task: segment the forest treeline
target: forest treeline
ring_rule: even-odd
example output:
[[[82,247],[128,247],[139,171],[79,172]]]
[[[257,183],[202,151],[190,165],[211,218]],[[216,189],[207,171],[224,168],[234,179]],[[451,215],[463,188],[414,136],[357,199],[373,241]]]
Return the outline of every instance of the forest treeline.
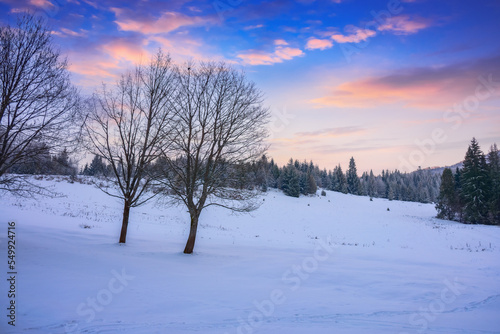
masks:
[[[465,156],[462,168],[458,167],[454,169],[446,168],[440,174],[432,170],[422,169],[409,173],[385,170],[377,176],[371,171],[358,175],[354,158],[350,159],[349,167],[345,173],[339,163],[333,170],[322,169],[311,161],[309,162],[290,159],[286,165],[280,166],[265,155],[255,162],[234,166],[230,169],[235,177],[230,178],[232,182],[226,185],[240,189],[256,189],[266,192],[269,188],[278,189],[288,196],[296,197],[315,194],[321,189],[356,195],[425,203],[436,203],[437,217],[461,222],[500,225],[500,154],[496,144],[492,145],[487,155],[483,153],[476,139],[473,138]],[[57,155],[51,155],[47,147],[42,144],[39,148],[41,154],[14,165],[9,172],[21,174],[52,175],[66,175],[74,177],[78,174],[86,176],[107,177],[113,174],[112,167],[96,154],[91,161],[78,171],[77,165],[65,149]]]
[[[75,178],[78,173],[78,168],[75,162],[71,157],[67,149],[64,149],[60,152],[52,155],[48,146],[42,143],[37,143],[32,145],[37,147],[39,151],[38,155],[30,156],[23,160],[16,163],[7,170],[7,173],[18,174],[45,175],[66,175]]]
[[[404,173],[397,170],[393,171],[383,170],[381,174],[375,176],[373,171],[365,172],[358,176],[355,159],[351,158],[349,167],[345,173],[339,163],[333,170],[322,169],[311,161],[309,162],[291,159],[286,165],[280,166],[271,159],[264,155],[257,161],[242,165],[237,165],[232,168],[236,176],[231,185],[237,188],[254,189],[266,191],[270,188],[282,190],[284,194],[293,197],[316,194],[319,189],[329,190],[349,194],[396,200],[426,203],[436,202],[439,194],[441,175],[430,170],[419,170],[409,173]],[[68,156],[67,152],[63,152],[57,155],[51,156],[47,153],[34,161],[30,161],[15,166],[12,171],[20,174],[65,175],[75,176],[78,167]],[[101,156],[95,155],[90,163],[85,164],[77,174],[87,176],[106,177],[112,174],[112,169]]]
[[[483,224],[500,225],[500,161],[499,152],[496,144],[492,145],[487,156],[483,153],[476,139],[473,138],[466,153],[462,168],[456,168],[454,172],[449,168],[445,168],[442,174],[441,179],[440,191],[436,207],[438,214],[438,218],[448,219],[471,224]]]

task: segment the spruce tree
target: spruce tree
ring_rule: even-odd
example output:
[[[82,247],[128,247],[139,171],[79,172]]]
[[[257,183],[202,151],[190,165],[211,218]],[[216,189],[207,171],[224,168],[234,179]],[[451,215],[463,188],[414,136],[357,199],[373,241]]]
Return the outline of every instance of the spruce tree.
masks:
[[[394,187],[393,183],[388,183],[388,185],[387,189],[388,189],[387,194],[387,198],[390,202],[391,201],[394,199]]]
[[[307,180],[308,186],[308,194],[316,194],[317,190],[317,185],[313,175],[310,171],[307,175],[308,182]]]
[[[488,169],[491,188],[489,206],[489,211],[488,218],[490,224],[500,224],[500,158],[498,149],[496,144],[493,144],[490,149],[490,151],[488,154]]]
[[[286,195],[289,186],[291,175],[290,170],[289,172],[289,167],[292,163],[293,166],[293,161],[294,160],[290,159],[289,163],[281,169],[279,184],[280,184],[280,188]]]
[[[457,195],[455,187],[455,181],[451,169],[445,168],[442,174],[441,180],[440,191],[436,208],[438,212],[437,217],[443,219],[454,220],[456,212],[455,212],[457,200]]]
[[[52,166],[52,174],[61,175],[68,175],[75,176],[77,173],[77,169],[74,165],[72,160],[70,159],[69,154],[66,148],[64,148],[63,151],[58,154],[58,155],[53,157]]]
[[[370,174],[369,174],[367,190],[369,196],[372,197],[376,197],[376,187],[375,178],[372,170],[370,170]]]
[[[300,193],[304,195],[305,195],[309,194],[308,181],[308,173],[300,171],[297,172],[301,175],[299,175],[299,183]]]
[[[458,215],[458,219],[461,223],[463,220],[463,205],[462,182],[462,173],[461,169],[457,167],[455,173],[454,177],[456,194],[457,195],[456,202],[455,213],[456,211]]]
[[[299,177],[297,170],[295,168],[291,168],[291,175],[289,184],[288,189],[286,194],[289,196],[298,198],[300,196],[300,192]]]
[[[355,161],[353,157],[351,157],[349,165],[349,168],[346,174],[347,182],[348,192],[355,195],[359,195],[360,193],[360,182],[358,177],[357,172]]]
[[[331,180],[325,168],[321,173],[321,187],[324,189],[330,189],[331,187]]]
[[[336,178],[335,173],[334,173],[330,170],[328,173],[328,177],[330,181],[329,182],[329,186],[328,190],[330,190],[335,191],[337,182],[336,183]]]
[[[340,165],[335,167],[331,176],[332,190],[337,192],[341,192],[340,186],[339,171]],[[340,171],[341,173],[341,170]]]
[[[255,180],[256,186],[260,187],[260,189],[264,192],[266,192],[268,188],[270,182],[271,176],[270,169],[270,165],[265,154],[257,162],[252,164],[252,168],[255,172]]]
[[[462,196],[464,203],[464,218],[465,222],[474,224],[483,223],[487,223],[488,204],[489,178],[485,156],[481,150],[478,143],[475,138],[473,138],[465,156],[464,165],[462,173]]]
[[[285,195],[295,197],[299,197],[300,193],[300,189],[299,178],[298,172],[292,159],[290,159],[288,165],[283,168],[282,177],[281,184],[282,182],[282,189]]]
[[[84,168],[83,169],[80,174],[83,175],[89,175],[88,172],[89,174],[89,169],[88,164],[85,164]]]
[[[274,160],[271,160],[270,174],[271,176],[270,186],[274,188],[278,188],[279,187],[279,183],[278,181],[280,177],[280,170],[278,166],[274,163]]]
[[[343,172],[341,167],[340,164],[335,168],[334,172],[335,176],[335,182],[336,182],[334,191],[341,192],[345,194],[349,193],[348,192],[346,177]]]

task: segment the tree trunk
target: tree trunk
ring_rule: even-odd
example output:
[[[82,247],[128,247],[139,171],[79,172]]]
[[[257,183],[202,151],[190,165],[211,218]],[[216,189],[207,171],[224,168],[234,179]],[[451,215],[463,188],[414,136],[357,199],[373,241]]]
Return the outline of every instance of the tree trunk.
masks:
[[[197,230],[199,215],[195,213],[191,215],[191,220],[190,231],[189,235],[184,251],[185,254],[192,254],[194,248]]]
[[[127,202],[129,201],[125,201],[124,207],[123,214],[122,226],[120,236],[119,243],[124,243],[126,242],[126,238],[128,225],[130,209],[130,203]]]

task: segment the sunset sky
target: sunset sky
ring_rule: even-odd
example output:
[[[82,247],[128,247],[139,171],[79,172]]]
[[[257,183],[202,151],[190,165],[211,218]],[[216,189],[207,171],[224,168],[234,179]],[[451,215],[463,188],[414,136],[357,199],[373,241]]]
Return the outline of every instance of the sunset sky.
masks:
[[[500,143],[500,1],[429,1],[422,0],[358,1],[354,0],[250,1],[231,0],[195,1],[41,0],[0,0],[0,22],[14,24],[16,13],[27,10],[47,17],[56,43],[68,58],[73,81],[85,93],[90,93],[103,82],[113,82],[136,62],[144,62],[160,47],[181,63],[186,60],[225,60],[244,70],[263,92],[272,113],[269,155],[282,165],[290,158],[312,160],[322,168],[333,169],[339,162],[345,170],[352,155],[356,160],[359,173],[371,169],[378,174],[383,169],[410,171],[422,167],[451,165],[462,160],[471,138],[475,135],[485,153],[494,142]]]

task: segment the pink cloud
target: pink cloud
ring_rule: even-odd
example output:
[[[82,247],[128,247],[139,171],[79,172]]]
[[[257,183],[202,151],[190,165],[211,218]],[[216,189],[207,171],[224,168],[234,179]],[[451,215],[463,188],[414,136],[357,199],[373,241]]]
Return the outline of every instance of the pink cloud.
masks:
[[[322,39],[313,38],[309,39],[306,45],[306,49],[311,50],[317,49],[324,50],[332,47],[333,46],[333,42],[331,40],[323,39]]]
[[[283,61],[276,57],[272,54],[265,54],[257,52],[249,52],[251,53],[240,54],[239,53],[238,58],[242,59],[243,63],[250,65],[271,65],[278,62],[282,62]]]
[[[389,31],[399,35],[407,35],[416,33],[421,30],[427,28],[432,25],[430,21],[422,18],[411,18],[407,15],[397,16],[388,18],[385,22],[378,27],[378,30],[383,31]]]
[[[111,9],[115,14],[117,18],[115,22],[122,31],[131,31],[140,32],[144,34],[154,34],[167,33],[178,29],[185,26],[192,26],[208,24],[213,24],[215,19],[196,16],[188,16],[181,13],[173,12],[163,12],[157,20],[145,19],[125,18],[125,11],[118,8],[113,8]]]
[[[244,27],[243,30],[251,30],[258,29],[264,27],[264,25],[263,24],[259,24],[257,25],[252,25]]]
[[[102,50],[97,49],[93,49],[86,52],[72,51],[68,52],[68,57],[70,61],[68,68],[72,75],[72,81],[88,93],[92,92],[103,83],[114,84],[121,74],[124,72],[124,68],[119,60],[107,56]]]
[[[89,5],[95,8],[96,9],[98,9],[98,5],[94,2],[89,0],[84,0],[82,1]]]
[[[174,60],[179,61],[196,60],[203,61],[218,60],[225,61],[228,63],[232,63],[232,61],[224,59],[224,57],[220,55],[211,53],[203,43],[197,40],[183,36],[180,41],[176,40],[174,36],[167,38],[157,35],[147,38],[148,48],[152,49],[157,47],[161,47],[166,52],[170,54]]]
[[[54,7],[54,6],[50,1],[46,0],[31,0],[28,2],[32,5],[39,7],[50,7],[48,6]]]
[[[282,39],[278,39],[274,41],[274,43],[275,45],[279,45],[284,46],[289,44],[284,40]]]
[[[16,13],[32,12],[37,8],[41,8],[47,11],[51,11],[57,8],[50,0],[21,0],[23,1],[17,0],[0,0],[1,3],[7,4],[11,6],[10,13]]]
[[[364,29],[350,25],[345,27],[345,31],[347,32],[346,36],[340,33],[335,33],[331,34],[330,38],[339,43],[358,43],[376,35],[375,31],[367,29]]]
[[[384,105],[399,104],[410,107],[438,109],[450,107],[477,93],[478,89],[481,94],[486,90],[481,84],[480,77],[485,82],[484,73],[491,72],[491,68],[499,68],[500,56],[488,58],[439,67],[429,67],[401,69],[383,76],[373,77],[368,77],[346,82],[331,88],[330,92],[319,98],[310,101],[318,107],[332,106],[337,107],[371,108]],[[491,76],[497,75],[497,70]]]
[[[149,60],[150,56],[148,51],[144,49],[146,41],[142,41],[141,44],[135,43],[129,40],[125,39],[117,39],[101,46],[102,50],[114,59],[121,61],[128,61],[134,63],[140,63]]]
[[[190,6],[188,7],[187,7],[190,11],[200,13],[203,11],[201,9],[195,6]]]
[[[306,137],[316,137],[335,138],[339,137],[348,136],[365,132],[367,131],[363,128],[355,126],[344,126],[346,127],[327,128],[314,131],[302,132],[296,133],[295,136],[303,138]]]
[[[69,70],[74,73],[86,76],[87,77],[99,77],[103,78],[108,77],[113,78],[117,77],[111,70],[121,69],[117,64],[113,62],[99,61],[96,59],[88,60],[80,59],[69,66]]]
[[[282,59],[287,60],[289,60],[295,57],[301,56],[304,55],[303,51],[297,48],[285,47],[277,47],[275,53],[275,55]]]
[[[304,52],[298,48],[286,47],[278,45],[273,53],[266,53],[259,51],[251,51],[237,55],[245,64],[252,65],[270,65],[283,62],[283,60],[289,60],[304,55]]]
[[[65,37],[69,36],[74,37],[82,37],[86,36],[87,31],[80,29],[80,32],[75,31],[65,28],[60,28],[60,31],[53,31],[53,35],[54,34],[60,37]]]
[[[311,102],[321,107],[332,106],[343,108],[363,108],[372,107],[397,103],[404,103],[413,105],[426,100],[431,96],[436,96],[439,94],[441,87],[438,83],[429,83],[405,87],[394,85],[383,85],[376,77],[359,80],[345,83],[338,86],[329,94],[320,98],[314,99]]]
[[[132,39],[122,38],[118,38],[99,45],[97,45],[85,52],[70,51],[68,55],[70,60],[70,64],[69,69],[74,75],[75,82],[79,85],[90,91],[103,82],[112,84],[116,79],[134,64],[147,64],[153,54],[160,46],[165,53],[169,53],[176,62],[181,63],[186,60],[218,60],[221,58],[217,56],[212,57],[212,54],[203,49],[203,44],[195,40],[190,39],[183,36],[182,43],[178,42],[174,39],[168,39],[159,35]]]

